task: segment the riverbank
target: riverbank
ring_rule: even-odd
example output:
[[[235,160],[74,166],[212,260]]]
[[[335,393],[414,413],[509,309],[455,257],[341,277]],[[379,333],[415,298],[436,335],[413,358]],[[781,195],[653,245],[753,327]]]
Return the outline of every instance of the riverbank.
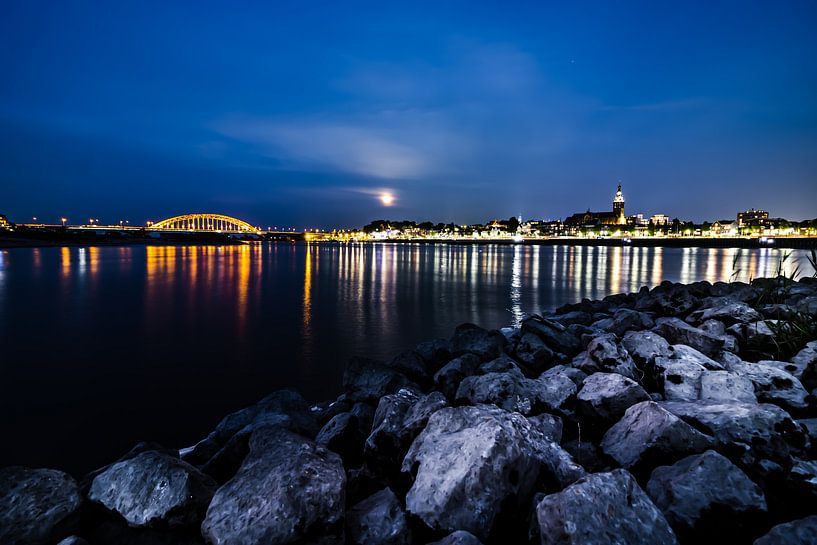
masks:
[[[223,419],[206,438],[181,451],[143,442],[114,463],[77,480],[57,470],[0,469],[0,543],[54,543],[72,533],[92,543],[141,543],[462,543],[750,543],[771,531],[763,543],[801,543],[793,536],[817,532],[817,280],[791,282],[781,278],[729,283],[663,284],[653,289],[564,305],[549,315],[527,317],[518,329],[486,330],[472,324],[460,324],[450,338],[426,341],[386,362],[355,358],[343,374],[343,393],[334,401],[311,405],[294,391],[279,391]]]

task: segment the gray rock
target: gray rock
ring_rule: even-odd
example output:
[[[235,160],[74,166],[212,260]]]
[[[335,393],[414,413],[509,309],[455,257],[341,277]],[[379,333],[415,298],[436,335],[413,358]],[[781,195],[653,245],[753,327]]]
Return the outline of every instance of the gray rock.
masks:
[[[791,375],[795,378],[801,381],[804,372],[807,368],[807,365],[800,362],[792,362],[772,360],[761,360],[756,363],[759,364],[775,368]]]
[[[488,361],[497,358],[503,353],[508,341],[501,332],[494,330],[486,330],[473,324],[465,324],[458,325],[449,343],[449,347],[452,354],[456,356],[460,356],[466,354],[472,354],[478,357],[482,361]]]
[[[348,537],[351,543],[358,545],[402,545],[410,543],[411,536],[403,509],[398,499],[390,488],[385,488],[353,506],[347,515],[347,523]]]
[[[532,427],[542,433],[546,439],[557,444],[561,442],[563,428],[563,424],[560,417],[544,413],[538,415],[527,417]]]
[[[480,365],[481,361],[479,357],[473,354],[466,354],[452,360],[440,369],[434,376],[434,381],[438,389],[450,399],[454,398],[460,383],[463,379],[476,373]]]
[[[482,375],[467,377],[460,384],[456,396],[457,401],[475,404],[484,403],[493,404],[506,410],[513,411],[528,415],[541,404],[538,398],[538,382],[524,377],[520,371],[514,370],[504,373],[490,373]]]
[[[532,333],[539,337],[552,351],[571,356],[575,356],[581,349],[581,345],[579,339],[568,331],[566,327],[560,323],[542,318],[538,316],[534,316],[526,319],[522,323],[522,333]]]
[[[650,368],[657,357],[669,357],[671,353],[670,344],[661,336],[651,331],[630,331],[624,335],[621,343],[634,360],[637,365],[643,370]]]
[[[749,379],[727,371],[706,371],[701,376],[699,399],[703,402],[708,403],[728,403],[732,402],[749,403],[756,403],[757,401],[754,392],[754,385]]]
[[[663,384],[664,386],[663,393],[665,399],[669,401],[693,401],[699,399],[701,394],[701,376],[705,373],[706,369],[695,362],[667,360],[659,365],[664,368]]]
[[[504,354],[497,358],[481,364],[477,371],[480,374],[495,373],[501,373],[511,371],[519,368],[515,360]]]
[[[386,363],[386,367],[392,369],[406,377],[417,384],[426,385],[430,383],[430,379],[425,361],[415,350],[408,350],[402,352]]]
[[[811,391],[817,388],[817,340],[810,342],[791,359],[791,362],[799,368],[803,369],[800,379],[803,385],[807,390]]]
[[[88,545],[88,542],[84,539],[80,537],[76,536],[70,536],[60,541],[57,545]]]
[[[216,489],[215,481],[192,466],[174,457],[155,451],[147,451],[127,460],[113,464],[93,480],[88,496],[90,500],[123,517],[133,527],[147,527],[159,525],[174,526],[187,526],[199,523]]]
[[[593,322],[593,317],[590,313],[582,311],[573,311],[562,314],[549,316],[546,319],[557,322],[566,327],[570,325],[577,324],[588,326]]]
[[[711,319],[700,323],[698,327],[702,330],[715,336],[722,336],[726,335],[726,326],[721,322],[717,320]]]
[[[664,282],[649,292],[639,292],[635,305],[635,310],[654,312],[661,316],[675,316],[685,314],[695,308],[699,303],[699,299],[691,291],[690,287],[682,284],[673,284],[668,282]]]
[[[724,370],[724,366],[720,363],[710,358],[692,347],[681,344],[676,344],[671,347],[671,354],[670,359],[695,363],[707,369],[716,371],[720,370]]]
[[[82,497],[78,486],[72,477],[60,471],[49,469],[30,469],[16,466],[0,469],[0,542],[4,545],[44,545],[55,542],[70,534],[76,525],[82,503]]]
[[[787,412],[774,405],[763,403],[733,403],[711,404],[684,402],[662,402],[660,406],[715,438],[719,446],[718,450],[726,449],[733,452],[753,450],[758,458],[763,457],[773,460],[787,462],[792,449],[799,449],[806,443],[803,429],[795,423]]]
[[[804,298],[798,301],[795,306],[796,310],[801,313],[806,314],[813,316],[817,316],[817,296],[813,295]]]
[[[483,545],[473,534],[465,531],[459,530],[454,532],[453,532],[441,540],[428,544],[429,545]]]
[[[632,359],[626,349],[617,343],[615,336],[611,334],[603,334],[592,339],[587,346],[586,354],[575,359],[572,365],[589,374],[596,372],[602,372],[617,373],[631,379],[636,380],[640,375]]]
[[[732,364],[731,370],[734,374],[747,378],[754,384],[756,397],[759,401],[776,404],[789,411],[805,410],[808,406],[808,393],[799,381],[790,374],[775,367],[758,363],[745,363],[743,364]]]
[[[621,419],[606,432],[601,443],[603,451],[618,462],[623,467],[637,473],[641,473],[652,470],[655,466],[670,464],[685,456],[701,452],[710,447],[711,439],[698,431],[653,401],[644,401],[629,408]]]
[[[710,450],[702,454],[687,457],[670,466],[661,466],[654,470],[645,490],[681,538],[692,541],[725,540],[735,539],[747,529],[754,526],[753,521],[768,509],[762,490],[728,459],[714,451]]]
[[[720,321],[728,325],[732,325],[736,323],[746,323],[760,320],[764,317],[747,303],[734,301],[728,298],[720,298],[718,303],[714,304],[708,308],[696,311],[690,314],[687,320],[693,323],[698,323],[713,319]]]
[[[677,318],[659,318],[653,331],[663,337],[672,344],[681,344],[689,346],[712,358],[716,357],[725,348],[725,341],[723,337],[714,336],[698,328],[692,326]]]
[[[417,475],[406,497],[407,510],[431,528],[439,531],[467,530],[481,539],[486,539],[502,509],[515,510],[529,499],[534,485],[545,471],[555,480],[568,481],[584,474],[557,445],[551,443],[520,414],[508,412],[491,405],[480,405],[441,409],[433,414],[404,459],[402,470]]]
[[[445,364],[452,359],[449,343],[447,339],[436,339],[419,343],[415,348],[415,352],[423,359],[429,372],[435,372]]]
[[[774,527],[764,536],[755,541],[753,545],[812,545],[817,542],[817,515],[814,515],[801,519],[781,524]]]
[[[584,380],[587,376],[587,374],[577,368],[566,365],[557,365],[542,373],[539,377],[539,379],[556,375],[564,375],[574,382],[578,389],[582,386]]]
[[[813,460],[796,460],[789,473],[788,480],[789,488],[794,491],[809,504],[814,504],[817,500],[817,461]]]
[[[653,328],[655,324],[651,316],[646,313],[624,308],[616,311],[612,317],[593,322],[592,327],[612,333],[620,337],[624,336],[629,331],[639,331]]]
[[[235,477],[217,491],[207,511],[207,515],[202,525],[202,534],[209,543],[228,543],[238,545],[265,545],[269,543],[290,543],[322,539],[330,542],[342,535],[345,498],[344,492],[346,480],[340,456],[302,437],[277,427],[259,428],[251,436],[249,453]]]
[[[711,289],[711,295],[718,297],[726,297],[735,301],[750,302],[756,299],[761,293],[759,289],[744,282],[716,282]]]
[[[539,525],[542,545],[589,544],[605,544],[610,543],[656,545],[677,543],[676,537],[663,515],[639,486],[631,475],[623,470],[591,474],[558,493],[545,496],[535,509]]]
[[[650,399],[649,395],[638,383],[624,376],[614,373],[595,373],[585,379],[582,387],[577,396],[577,403],[580,411],[594,419],[598,420],[605,427],[619,420],[630,406]]]

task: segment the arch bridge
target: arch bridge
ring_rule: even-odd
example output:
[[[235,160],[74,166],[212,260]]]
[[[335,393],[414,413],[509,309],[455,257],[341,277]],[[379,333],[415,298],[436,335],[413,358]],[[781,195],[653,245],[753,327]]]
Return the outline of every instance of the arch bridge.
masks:
[[[217,232],[240,233],[259,233],[259,229],[242,220],[225,215],[217,214],[197,213],[199,214],[190,214],[180,215],[157,222],[149,226],[150,229],[159,230],[175,230],[194,231]]]

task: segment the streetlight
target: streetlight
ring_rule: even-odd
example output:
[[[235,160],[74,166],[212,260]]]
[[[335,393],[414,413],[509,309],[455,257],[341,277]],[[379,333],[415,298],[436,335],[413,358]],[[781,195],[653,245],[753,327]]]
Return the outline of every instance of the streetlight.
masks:
[[[63,217],[61,219],[62,226],[64,227],[66,226],[67,218]]]

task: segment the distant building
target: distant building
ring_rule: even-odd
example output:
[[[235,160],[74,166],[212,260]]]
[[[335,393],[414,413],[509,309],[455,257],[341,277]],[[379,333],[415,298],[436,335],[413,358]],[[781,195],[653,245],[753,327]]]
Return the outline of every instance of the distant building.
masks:
[[[13,225],[10,223],[5,215],[0,214],[0,229],[10,229]]]
[[[649,220],[645,219],[643,214],[636,214],[628,217],[627,220],[627,224],[633,226],[645,226],[649,224]]]
[[[736,236],[738,233],[738,225],[736,221],[727,219],[725,220],[719,220],[714,222],[710,227],[710,233],[714,236]]]
[[[745,211],[737,213],[737,219],[738,227],[742,227],[747,224],[752,223],[761,222],[769,218],[769,212],[761,210],[755,210],[753,207],[752,209]]]
[[[655,214],[650,217],[649,221],[655,226],[665,226],[670,224],[671,222],[670,218],[664,214]]]
[[[619,184],[613,200],[613,208],[612,212],[591,212],[588,208],[587,212],[574,214],[567,218],[564,223],[565,227],[574,231],[579,227],[585,226],[602,225],[626,225],[627,221],[624,208],[625,204],[625,200],[622,193],[621,185]]]

